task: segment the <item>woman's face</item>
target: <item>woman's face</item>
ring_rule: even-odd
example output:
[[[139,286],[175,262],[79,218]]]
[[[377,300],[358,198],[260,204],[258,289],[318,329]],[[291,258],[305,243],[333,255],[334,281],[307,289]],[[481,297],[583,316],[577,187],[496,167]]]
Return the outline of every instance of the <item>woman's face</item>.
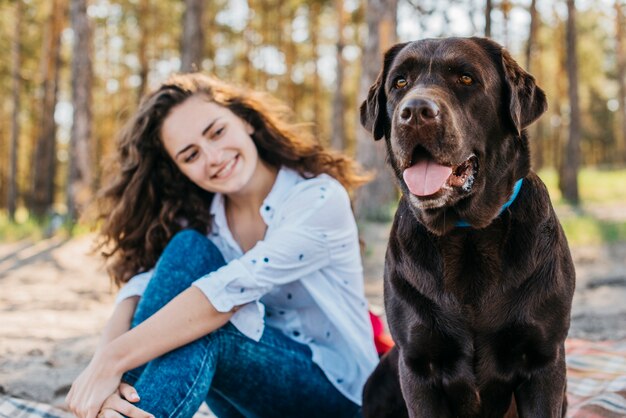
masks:
[[[163,123],[161,134],[164,147],[182,173],[198,186],[210,192],[216,192],[228,195],[244,192],[254,174],[259,162],[258,152],[251,136],[253,128],[227,108],[214,103],[203,96],[197,95],[189,98],[172,109]]]

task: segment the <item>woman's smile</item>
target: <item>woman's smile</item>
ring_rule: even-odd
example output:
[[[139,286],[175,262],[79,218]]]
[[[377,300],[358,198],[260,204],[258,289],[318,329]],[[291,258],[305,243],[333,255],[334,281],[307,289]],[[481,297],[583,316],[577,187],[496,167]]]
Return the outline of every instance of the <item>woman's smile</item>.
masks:
[[[213,179],[220,180],[228,179],[235,170],[236,166],[239,161],[239,153],[235,157],[226,162],[211,178]]]

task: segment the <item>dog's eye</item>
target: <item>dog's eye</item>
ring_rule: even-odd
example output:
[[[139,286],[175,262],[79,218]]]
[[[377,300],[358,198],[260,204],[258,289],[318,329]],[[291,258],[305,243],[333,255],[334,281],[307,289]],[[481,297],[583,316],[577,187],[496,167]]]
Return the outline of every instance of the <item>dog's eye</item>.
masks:
[[[469,75],[465,74],[459,78],[459,82],[464,85],[468,86],[473,84],[474,82],[473,78]]]
[[[408,83],[406,79],[401,77],[400,77],[396,79],[394,85],[397,88],[404,88]]]

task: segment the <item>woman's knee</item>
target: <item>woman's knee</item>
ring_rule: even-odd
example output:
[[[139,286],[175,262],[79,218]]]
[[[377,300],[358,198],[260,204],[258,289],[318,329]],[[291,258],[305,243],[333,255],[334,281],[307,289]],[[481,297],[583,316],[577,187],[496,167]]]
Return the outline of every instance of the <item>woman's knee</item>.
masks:
[[[152,315],[179,294],[185,290],[196,280],[204,275],[214,271],[225,264],[223,257],[217,248],[208,238],[193,230],[184,230],[175,235],[170,241],[160,258],[153,274],[135,312],[133,323],[135,325],[143,321]]]
[[[204,274],[213,271],[225,264],[224,258],[219,250],[212,241],[197,231],[192,229],[185,229],[175,234],[167,245],[159,261],[160,264],[164,259],[169,264],[173,264],[184,270]]]

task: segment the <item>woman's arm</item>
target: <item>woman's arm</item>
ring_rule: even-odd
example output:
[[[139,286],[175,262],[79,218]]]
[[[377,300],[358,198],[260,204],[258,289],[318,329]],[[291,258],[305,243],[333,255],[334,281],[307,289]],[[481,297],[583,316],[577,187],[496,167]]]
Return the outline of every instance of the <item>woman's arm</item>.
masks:
[[[73,384],[66,401],[72,411],[80,417],[95,418],[102,406],[105,399],[117,389],[123,373],[141,365],[159,356],[208,334],[226,324],[234,312],[218,312],[200,290],[193,286],[180,294],[151,317],[136,327],[107,343],[96,352],[89,365]]]
[[[107,344],[130,329],[132,319],[139,300],[139,296],[133,296],[125,299],[116,305],[113,313],[105,326],[97,347],[97,349],[102,349]]]
[[[174,349],[182,346],[214,331],[226,324],[233,314],[235,310],[228,312],[218,312],[212,304],[200,290],[192,286],[176,297],[143,323],[107,344],[106,349],[108,354],[107,361],[121,373],[135,368]]]

